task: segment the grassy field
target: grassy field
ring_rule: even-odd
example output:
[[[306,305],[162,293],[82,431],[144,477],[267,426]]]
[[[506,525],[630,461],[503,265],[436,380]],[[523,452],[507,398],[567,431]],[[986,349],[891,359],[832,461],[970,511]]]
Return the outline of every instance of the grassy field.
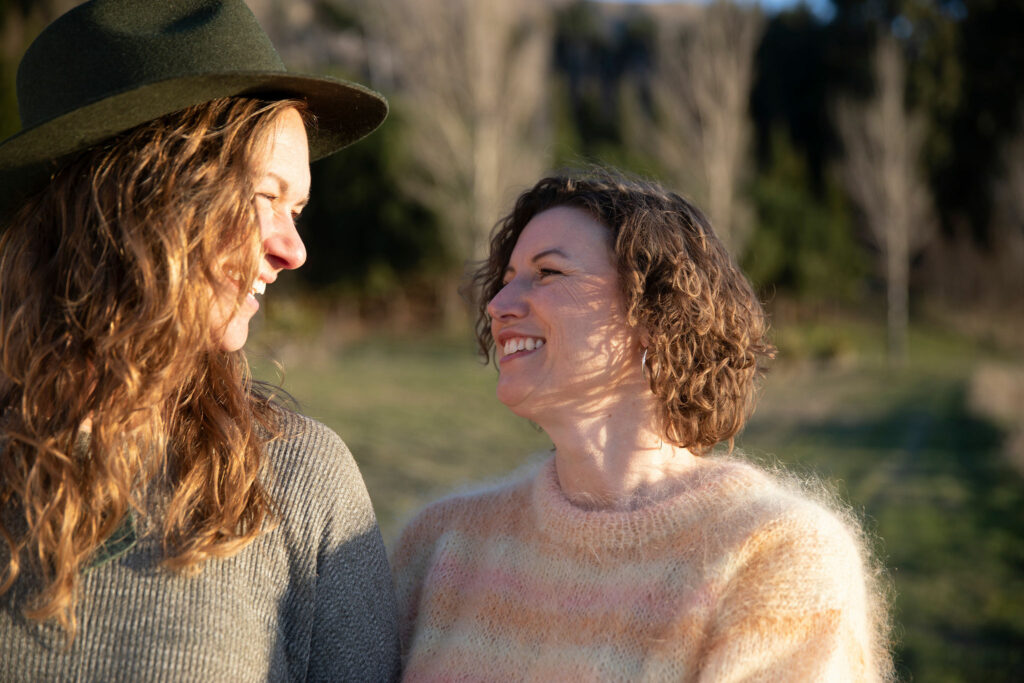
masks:
[[[910,341],[910,361],[896,370],[880,359],[880,330],[851,324],[839,330],[833,325],[783,329],[777,336],[783,355],[767,379],[759,408],[737,445],[754,459],[785,465],[805,474],[820,476],[859,513],[877,540],[876,551],[888,570],[893,584],[898,666],[901,679],[921,681],[1024,681],[1024,480],[1003,453],[1007,427],[973,412],[966,396],[977,366],[992,359],[965,340],[941,331],[916,331]],[[362,469],[387,542],[391,542],[403,521],[418,507],[448,490],[502,475],[522,464],[529,453],[551,448],[543,433],[506,411],[492,395],[496,370],[479,364],[468,334],[453,338],[373,338],[331,349],[314,343],[275,345],[256,336],[252,355],[258,377],[277,379],[269,360],[280,357],[285,365],[284,387],[298,399],[303,411],[337,429],[352,449]]]

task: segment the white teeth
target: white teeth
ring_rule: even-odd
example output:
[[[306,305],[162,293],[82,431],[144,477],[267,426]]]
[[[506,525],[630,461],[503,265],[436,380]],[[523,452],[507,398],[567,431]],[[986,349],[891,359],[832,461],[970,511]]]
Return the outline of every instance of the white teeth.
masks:
[[[264,294],[266,289],[266,282],[258,278],[250,287],[249,293],[254,296]],[[227,268],[224,272],[225,276],[230,280],[239,284],[241,279],[239,272],[233,269]]]
[[[507,340],[503,346],[503,355],[509,355],[521,351],[526,350],[530,351],[541,348],[544,344],[544,340],[533,338],[518,337]]]

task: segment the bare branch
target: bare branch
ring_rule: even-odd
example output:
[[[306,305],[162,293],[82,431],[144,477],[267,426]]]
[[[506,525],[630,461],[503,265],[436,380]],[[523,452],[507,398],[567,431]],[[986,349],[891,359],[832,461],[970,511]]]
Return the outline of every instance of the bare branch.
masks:
[[[517,2],[481,2],[474,0],[388,0],[372,6],[371,25],[381,44],[390,46],[395,73],[396,103],[406,112],[407,149],[417,173],[406,179],[406,189],[436,209],[445,219],[456,247],[466,256],[480,257],[490,228],[498,218],[511,192],[536,179],[547,165],[544,118],[550,37],[547,11],[540,0],[521,0]]]
[[[750,221],[746,219],[739,188],[747,166],[750,133],[749,96],[753,78],[754,54],[763,31],[764,18],[757,8],[743,7],[727,0],[715,0],[687,24],[664,22],[659,36],[658,65],[652,82],[658,117],[641,136],[639,143],[655,156],[670,176],[668,180],[696,198],[706,208],[717,232],[733,253],[739,255],[749,236]]]
[[[845,150],[841,171],[848,192],[863,214],[866,223],[882,254],[885,265],[890,355],[899,360],[904,354],[908,312],[909,263],[912,255],[922,247],[933,232],[933,209],[929,190],[920,168],[920,153],[923,145],[924,123],[920,116],[907,110],[905,103],[905,70],[899,44],[889,36],[879,38],[874,58],[875,95],[865,103],[844,99],[836,103],[835,114]]]

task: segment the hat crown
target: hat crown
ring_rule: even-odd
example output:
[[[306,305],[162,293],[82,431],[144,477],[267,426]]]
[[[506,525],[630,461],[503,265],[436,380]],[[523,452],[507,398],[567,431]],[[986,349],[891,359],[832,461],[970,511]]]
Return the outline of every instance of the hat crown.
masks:
[[[94,0],[76,7],[49,25],[30,46],[19,67],[17,85],[19,109],[23,129],[35,126],[102,99],[147,84],[176,78],[213,74],[260,72],[287,72],[271,42],[243,0]]]

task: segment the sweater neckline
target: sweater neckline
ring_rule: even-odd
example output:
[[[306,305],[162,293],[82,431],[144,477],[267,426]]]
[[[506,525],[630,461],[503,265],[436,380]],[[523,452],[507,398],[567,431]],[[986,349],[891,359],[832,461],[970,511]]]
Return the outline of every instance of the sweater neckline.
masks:
[[[691,471],[686,473],[679,482],[679,489],[671,496],[633,510],[597,510],[582,508],[572,503],[561,489],[553,456],[540,465],[532,484],[532,505],[536,522],[541,533],[557,543],[590,553],[597,551],[625,551],[668,538],[674,538],[713,512],[712,507],[726,505],[736,492],[751,487],[750,468],[732,460],[702,457]]]

